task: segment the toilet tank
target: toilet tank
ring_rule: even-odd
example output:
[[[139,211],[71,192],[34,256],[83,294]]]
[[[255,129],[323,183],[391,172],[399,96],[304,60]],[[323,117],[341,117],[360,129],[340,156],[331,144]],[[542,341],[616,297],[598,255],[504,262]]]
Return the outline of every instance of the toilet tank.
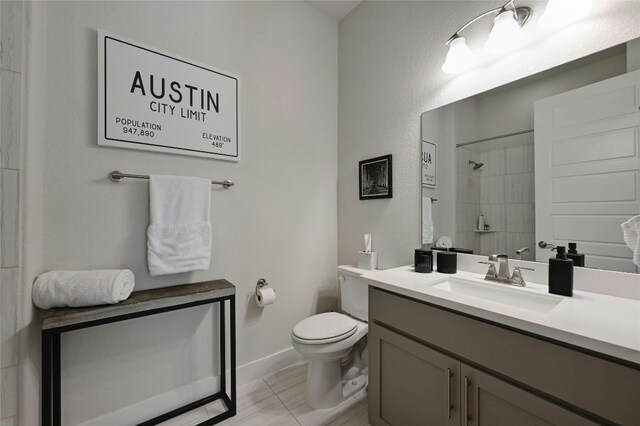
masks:
[[[342,311],[352,316],[364,321],[368,321],[368,284],[360,276],[371,271],[357,268],[353,266],[343,265],[338,267],[338,275],[341,298],[341,307]]]

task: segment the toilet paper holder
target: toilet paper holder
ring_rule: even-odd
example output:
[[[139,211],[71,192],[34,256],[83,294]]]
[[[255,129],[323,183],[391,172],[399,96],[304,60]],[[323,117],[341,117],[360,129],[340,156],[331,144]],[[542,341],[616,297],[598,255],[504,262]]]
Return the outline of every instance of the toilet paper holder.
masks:
[[[258,294],[258,292],[261,288],[269,286],[268,282],[263,278],[262,278],[257,281],[255,292],[257,298]],[[275,293],[275,288],[274,291]]]

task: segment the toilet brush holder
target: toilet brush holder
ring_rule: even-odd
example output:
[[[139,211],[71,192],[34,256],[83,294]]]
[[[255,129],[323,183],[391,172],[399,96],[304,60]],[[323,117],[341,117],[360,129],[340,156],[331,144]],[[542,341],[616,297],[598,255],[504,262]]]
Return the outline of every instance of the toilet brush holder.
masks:
[[[358,251],[358,258],[357,267],[360,269],[369,270],[373,270],[377,269],[377,252],[372,252]]]

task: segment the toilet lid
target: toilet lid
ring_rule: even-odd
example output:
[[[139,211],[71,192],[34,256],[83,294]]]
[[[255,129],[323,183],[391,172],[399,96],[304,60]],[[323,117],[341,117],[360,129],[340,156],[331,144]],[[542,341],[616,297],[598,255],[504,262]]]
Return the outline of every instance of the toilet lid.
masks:
[[[355,320],[345,315],[333,312],[329,312],[312,316],[301,321],[293,328],[293,336],[308,343],[313,344],[327,343],[342,340],[352,335],[356,332],[358,322]]]

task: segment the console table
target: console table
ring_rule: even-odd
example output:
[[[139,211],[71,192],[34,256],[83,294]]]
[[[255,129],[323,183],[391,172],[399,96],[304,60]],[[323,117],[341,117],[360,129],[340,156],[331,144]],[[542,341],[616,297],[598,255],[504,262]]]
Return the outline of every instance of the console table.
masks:
[[[235,286],[225,280],[211,281],[133,292],[128,299],[118,304],[83,308],[65,308],[41,310],[42,340],[42,425],[61,426],[61,333],[147,316],[209,304],[219,304],[220,367],[221,391],[143,422],[140,426],[154,425],[172,418],[219,399],[223,401],[228,410],[199,424],[198,426],[211,425],[218,423],[236,414],[236,353]],[[225,346],[227,331],[229,336],[230,348],[230,386],[227,390],[226,375],[226,350]],[[230,320],[228,330],[225,323],[225,304],[229,302]]]

